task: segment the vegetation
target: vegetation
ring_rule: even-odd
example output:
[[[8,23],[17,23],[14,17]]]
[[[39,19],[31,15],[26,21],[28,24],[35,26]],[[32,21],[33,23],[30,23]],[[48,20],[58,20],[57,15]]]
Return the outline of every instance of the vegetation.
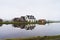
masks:
[[[0,24],[38,24],[40,22],[0,22]]]
[[[7,39],[5,40],[60,40],[60,35],[58,36],[46,36],[40,37],[40,36],[28,38],[19,38]]]
[[[35,22],[31,22],[23,21],[15,21],[15,20],[11,22],[7,21],[3,22],[4,21],[0,20],[0,24],[38,24],[45,25],[47,22],[47,24],[50,23],[60,23],[60,21],[50,21],[40,20]]]

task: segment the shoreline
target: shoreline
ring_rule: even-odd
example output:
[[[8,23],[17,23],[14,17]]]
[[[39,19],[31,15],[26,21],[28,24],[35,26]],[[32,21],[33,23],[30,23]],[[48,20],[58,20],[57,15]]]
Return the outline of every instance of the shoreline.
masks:
[[[22,38],[16,38],[8,39],[8,38],[5,40],[51,40],[60,39],[60,35],[56,35],[58,36],[42,36],[44,37],[38,36],[34,37]]]

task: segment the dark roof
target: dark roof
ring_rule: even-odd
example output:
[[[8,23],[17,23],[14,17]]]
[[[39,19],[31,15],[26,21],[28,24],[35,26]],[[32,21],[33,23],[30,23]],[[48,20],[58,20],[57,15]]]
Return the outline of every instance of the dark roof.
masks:
[[[25,16],[21,16],[21,18],[25,19]]]
[[[35,19],[35,17],[31,15],[27,15],[28,18],[31,19]]]
[[[25,20],[25,16],[21,16],[20,20]]]

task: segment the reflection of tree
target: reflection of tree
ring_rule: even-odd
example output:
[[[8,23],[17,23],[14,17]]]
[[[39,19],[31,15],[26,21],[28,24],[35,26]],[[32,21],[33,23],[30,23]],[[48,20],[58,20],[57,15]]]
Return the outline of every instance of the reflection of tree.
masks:
[[[1,27],[3,25],[1,24],[0,24]]]
[[[13,24],[13,26],[19,28],[29,30],[31,30],[35,28],[35,24],[29,24],[25,25],[27,24],[23,24],[17,25],[19,24]]]
[[[3,20],[1,18],[0,20],[0,26],[2,26],[2,24]]]
[[[23,29],[25,26],[26,25],[19,24],[21,25],[17,24],[13,24],[13,26],[19,28]]]

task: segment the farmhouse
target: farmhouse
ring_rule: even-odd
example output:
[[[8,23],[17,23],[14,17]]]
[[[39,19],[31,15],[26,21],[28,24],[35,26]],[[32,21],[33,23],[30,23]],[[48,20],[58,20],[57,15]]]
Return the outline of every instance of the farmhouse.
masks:
[[[26,15],[25,17],[26,21],[31,22],[36,22],[36,18],[32,15]]]

